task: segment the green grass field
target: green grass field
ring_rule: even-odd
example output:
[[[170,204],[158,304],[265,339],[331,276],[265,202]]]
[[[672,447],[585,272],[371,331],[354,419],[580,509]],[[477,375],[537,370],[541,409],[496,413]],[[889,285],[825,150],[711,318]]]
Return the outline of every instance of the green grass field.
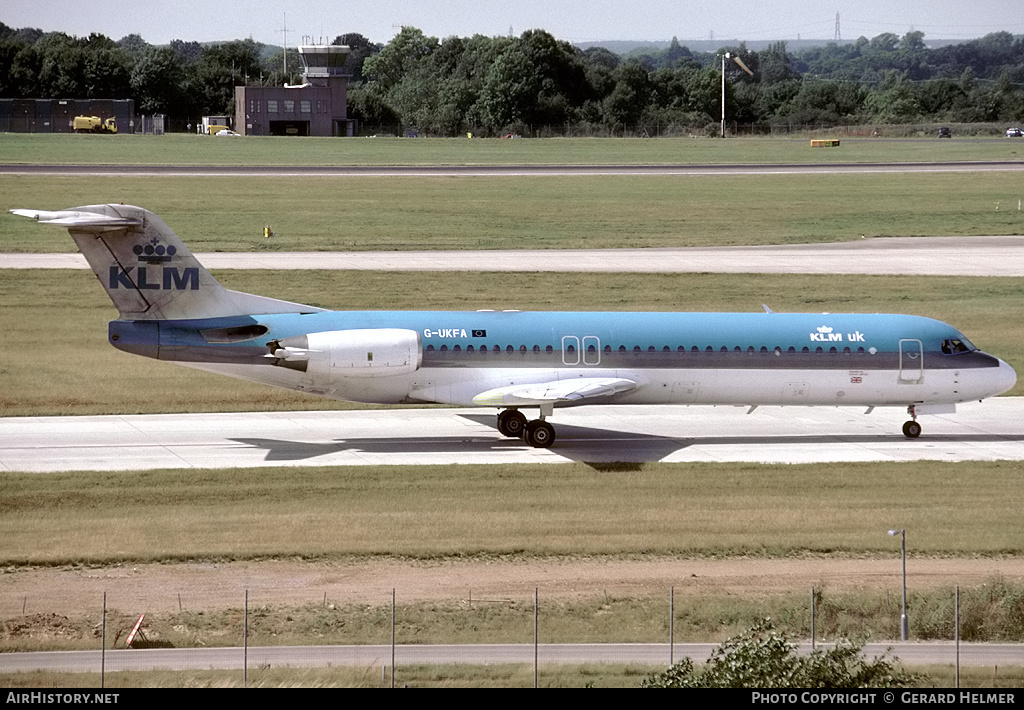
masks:
[[[237,139],[181,134],[158,136],[125,135],[27,134],[0,134],[0,164],[147,165],[294,165],[317,166],[354,165],[509,165],[542,164],[612,165],[633,164],[698,164],[989,161],[1022,160],[1024,144],[1003,138],[966,138],[943,141],[934,139],[844,139],[840,148],[811,149],[807,138],[694,138],[624,139],[594,138],[504,139],[300,138],[251,137]]]
[[[106,673],[104,687],[111,693],[120,688],[375,688],[391,688],[391,676],[378,665],[371,668],[249,668],[248,685],[244,685],[241,671],[130,672]],[[531,688],[535,685],[533,665],[502,664],[483,666],[463,665],[403,666],[396,672],[395,683],[398,688]],[[665,669],[660,667],[605,665],[545,665],[539,675],[539,688],[609,688],[638,687],[642,680]],[[0,673],[0,683],[6,688],[100,688],[100,674],[29,673],[9,674]]]
[[[0,533],[4,542],[0,563],[7,565],[101,564],[190,560],[240,560],[282,557],[335,559],[353,555],[381,555],[422,559],[495,555],[614,556],[643,555],[784,557],[805,554],[892,555],[893,544],[882,532],[896,521],[912,531],[915,555],[1021,555],[1024,550],[1019,531],[1020,462],[935,463],[935,462],[773,466],[738,464],[647,464],[638,470],[619,471],[580,463],[561,465],[480,465],[416,467],[414,475],[399,467],[324,467],[156,471],[117,473],[5,474],[0,485]]]
[[[228,288],[336,309],[379,310],[421,308],[443,310],[499,309],[509,307],[508,289],[518,293],[513,306],[525,310],[760,311],[764,302],[778,312],[898,312],[934,317],[955,324],[978,346],[1021,368],[1024,363],[1024,279],[986,278],[903,277],[795,275],[629,274],[477,273],[402,273],[398,289],[395,274],[383,272],[299,271],[290,272],[228,271],[216,274]],[[31,357],[5,357],[0,364],[0,411],[7,415],[90,414],[345,408],[349,405],[206,373],[117,351],[107,343],[107,323],[118,315],[91,271],[9,270],[0,278],[0,321],[6,325],[8,340]],[[1020,382],[1010,394],[1024,393]]]
[[[106,673],[104,688],[115,693],[120,688],[286,688],[303,687],[326,688],[383,688],[391,686],[390,678],[377,667],[366,669],[333,668],[327,669],[302,669],[252,668],[248,674],[248,686],[244,685],[241,671],[201,671],[134,673],[126,672]],[[533,666],[508,664],[493,666],[402,666],[396,672],[396,686],[416,688],[530,688],[534,686]],[[539,688],[615,688],[636,687],[648,676],[664,671],[664,667],[604,665],[596,666],[551,665],[542,667],[538,680]],[[0,674],[0,683],[9,688],[100,688],[99,674],[30,673],[18,674]],[[1024,681],[1024,671],[1019,668],[964,668],[960,675],[961,688],[1018,688]],[[924,674],[923,688],[953,688],[956,677],[951,667],[909,668],[912,672]]]
[[[195,251],[254,251],[512,249],[711,246],[850,241],[866,236],[989,235],[1024,234],[1024,213],[1017,208],[1024,195],[1024,183],[1013,173],[911,173],[891,174],[661,176],[535,177],[329,177],[317,179],[289,177],[118,177],[0,176],[3,208],[55,209],[110,202],[136,204],[157,213]],[[71,252],[76,248],[64,230],[34,224],[22,217],[0,213],[0,250],[7,252]],[[271,224],[277,236],[264,240],[263,226]]]

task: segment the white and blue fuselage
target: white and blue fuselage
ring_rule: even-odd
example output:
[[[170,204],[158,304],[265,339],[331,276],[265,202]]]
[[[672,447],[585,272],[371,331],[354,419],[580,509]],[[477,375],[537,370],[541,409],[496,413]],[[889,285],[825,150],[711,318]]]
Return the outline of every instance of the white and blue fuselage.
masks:
[[[932,319],[908,315],[864,314],[556,312],[326,312],[304,314],[276,314],[199,320],[111,322],[110,335],[114,347],[257,381],[351,401],[382,403],[433,402],[460,405],[480,404],[480,395],[486,391],[582,378],[607,378],[633,381],[636,387],[603,395],[603,402],[656,404],[823,405],[896,406],[951,404],[993,396],[1013,386],[1015,374],[1005,362],[977,350],[956,328]],[[388,334],[388,338],[357,349],[356,355],[331,363],[333,341],[309,342],[310,334],[353,332]],[[297,359],[278,347],[282,357],[267,357],[270,342],[293,344],[304,353]],[[379,359],[397,351],[401,364],[389,363],[374,371],[368,346]],[[588,397],[557,404],[588,403]],[[225,333],[236,333],[231,343]]]

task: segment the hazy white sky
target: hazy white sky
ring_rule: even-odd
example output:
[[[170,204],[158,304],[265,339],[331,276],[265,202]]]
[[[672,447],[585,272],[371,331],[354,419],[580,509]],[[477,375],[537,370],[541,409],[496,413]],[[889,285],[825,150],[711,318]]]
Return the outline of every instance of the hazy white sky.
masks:
[[[387,42],[404,25],[414,26],[435,37],[519,34],[528,29],[544,29],[560,39],[576,42],[615,39],[629,40],[710,39],[730,40],[833,39],[837,12],[844,41],[890,32],[901,35],[912,29],[924,32],[927,38],[970,39],[1000,30],[1024,35],[1024,15],[1021,0],[835,0],[831,3],[809,0],[726,2],[722,0],[442,0],[387,0],[339,3],[328,0],[290,0],[286,2],[247,0],[162,0],[108,4],[67,0],[7,0],[0,12],[0,21],[12,27],[32,27],[82,36],[95,31],[116,39],[135,32],[154,45],[175,39],[209,41],[249,38],[267,44],[282,44],[287,21],[287,43],[330,41],[340,33],[359,32],[375,42]]]

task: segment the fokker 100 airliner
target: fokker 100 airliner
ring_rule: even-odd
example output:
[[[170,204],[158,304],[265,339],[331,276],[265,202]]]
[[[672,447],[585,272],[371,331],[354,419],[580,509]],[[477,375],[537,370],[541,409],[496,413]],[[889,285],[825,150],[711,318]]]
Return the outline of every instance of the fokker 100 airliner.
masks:
[[[548,420],[554,408],[596,403],[639,404],[742,405],[900,407],[909,411],[902,433],[912,439],[922,432],[917,415],[955,412],[956,403],[995,396],[1013,387],[1017,375],[1007,363],[978,349],[954,327],[930,318],[892,314],[822,314],[736,313],[334,311],[228,290],[221,286],[159,217],[140,207],[110,204],[55,211],[11,210],[17,214],[67,228],[121,314],[109,324],[109,342],[120,350],[205,370],[336,399],[380,404],[431,403],[498,408],[497,428],[504,437],[521,437],[533,447],[551,447],[556,432]],[[539,416],[529,421],[522,409],[539,409]]]

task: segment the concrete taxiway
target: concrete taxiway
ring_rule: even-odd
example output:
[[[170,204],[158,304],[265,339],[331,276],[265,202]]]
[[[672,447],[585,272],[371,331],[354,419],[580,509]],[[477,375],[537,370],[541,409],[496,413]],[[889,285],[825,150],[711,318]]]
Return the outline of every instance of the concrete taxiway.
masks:
[[[956,415],[921,416],[924,432],[918,440],[907,440],[899,431],[906,416],[900,409],[877,409],[869,415],[862,409],[814,408],[760,408],[750,414],[740,407],[634,406],[595,406],[557,411],[551,419],[559,436],[552,449],[535,449],[497,434],[494,410],[429,408],[310,412],[283,412],[0,418],[0,470],[34,472],[328,465],[404,465],[481,463],[648,462],[722,461],[783,463],[935,460],[939,461],[1024,460],[1024,398],[999,398],[960,406]]]
[[[241,669],[246,662],[249,668],[302,668],[352,666],[375,669],[388,666],[393,658],[400,678],[402,665],[467,664],[570,664],[597,663],[666,665],[685,656],[700,662],[708,658],[718,646],[704,643],[675,643],[672,655],[668,643],[578,644],[466,644],[369,645],[293,646],[251,646],[246,650],[236,647],[108,650],[104,659],[99,651],[4,653],[4,667],[9,672],[48,670],[54,672],[95,672],[102,666],[108,672],[142,672],[152,670],[178,670]],[[958,659],[962,666],[1014,666],[1024,664],[1024,648],[1014,644],[961,644],[959,651],[949,642],[913,643],[866,643],[862,653],[868,658],[877,658],[887,653],[910,665],[952,664]],[[812,649],[810,642],[798,645],[801,653],[809,653]]]
[[[1024,236],[978,236],[964,237],[875,238],[839,243],[768,246],[579,250],[501,250],[473,251],[201,253],[196,255],[208,269],[288,269],[408,271],[707,273],[775,273],[989,276],[1024,276]],[[0,254],[0,269],[50,268],[87,269],[86,259],[77,253],[53,254]]]

